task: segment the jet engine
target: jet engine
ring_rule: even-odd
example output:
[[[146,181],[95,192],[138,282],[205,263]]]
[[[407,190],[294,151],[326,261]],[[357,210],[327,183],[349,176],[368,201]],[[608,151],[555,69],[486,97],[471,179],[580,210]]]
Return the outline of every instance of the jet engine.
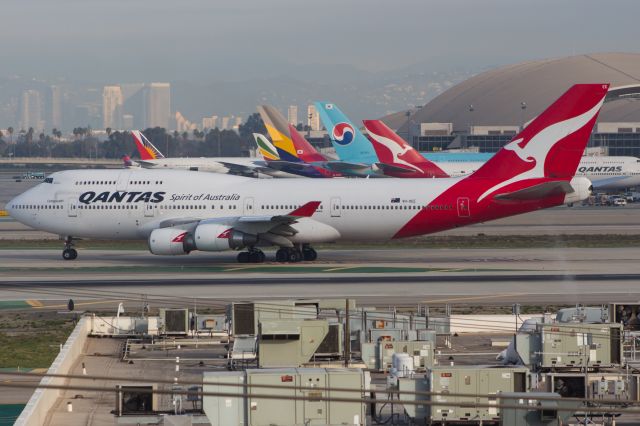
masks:
[[[160,228],[152,231],[149,237],[148,242],[149,249],[152,254],[159,255],[183,255],[188,254],[190,250],[185,250],[184,240],[188,233],[184,230],[173,228]]]
[[[194,249],[205,251],[220,251],[232,249],[236,249],[254,245],[258,242],[257,236],[249,234],[236,230],[225,225],[217,224],[201,224],[196,227],[192,235],[187,236],[185,247],[190,249],[192,244]]]
[[[593,187],[592,182],[588,179],[584,177],[574,177],[570,182],[571,187],[574,189],[574,192],[565,195],[564,204],[570,204],[582,201],[588,199],[592,192]]]

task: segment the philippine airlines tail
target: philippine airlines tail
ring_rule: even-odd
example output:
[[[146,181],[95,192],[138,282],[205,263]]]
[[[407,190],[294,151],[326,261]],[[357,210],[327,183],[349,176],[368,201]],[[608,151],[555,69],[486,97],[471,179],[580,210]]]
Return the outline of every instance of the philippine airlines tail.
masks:
[[[369,139],[374,148],[380,162],[377,164],[387,175],[399,177],[434,177],[438,178],[449,177],[442,169],[432,162],[426,159],[414,148],[401,138],[380,120],[363,120],[364,125],[368,132]]]
[[[476,180],[481,179],[486,182],[494,181],[494,184],[479,195],[478,202],[490,196],[499,199],[507,197],[516,197],[515,191],[527,189],[529,193],[535,194],[540,191],[530,191],[533,185],[553,186],[549,182],[571,181],[574,177],[575,173],[608,90],[609,84],[578,84],[573,86],[525,128],[469,178]]]
[[[373,164],[378,162],[378,158],[374,149],[370,141],[360,131],[335,104],[327,102],[315,102],[314,104],[326,129],[338,156],[343,161],[357,163]]]
[[[136,145],[136,147],[140,156],[141,160],[149,160],[165,158],[163,154],[149,141],[141,131],[137,130],[134,130],[131,132]]]

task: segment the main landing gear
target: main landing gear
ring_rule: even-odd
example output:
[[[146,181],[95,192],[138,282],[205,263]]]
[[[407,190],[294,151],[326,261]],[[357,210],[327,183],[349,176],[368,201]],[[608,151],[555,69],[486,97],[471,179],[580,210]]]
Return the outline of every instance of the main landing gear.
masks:
[[[76,259],[78,255],[77,251],[73,248],[73,239],[71,236],[67,236],[64,241],[64,248],[62,254],[63,259],[66,260],[74,260]]]
[[[312,247],[306,244],[300,248],[296,247],[292,248],[280,248],[276,253],[276,262],[291,262],[293,263],[303,261],[313,261],[317,259],[317,253]]]
[[[294,263],[302,261],[313,261],[317,259],[317,253],[308,243],[297,247],[285,248],[284,247],[277,250],[276,255],[276,262],[289,262]],[[237,260],[240,263],[263,263],[265,260],[265,254],[259,249],[251,247],[246,251],[238,253]]]
[[[237,257],[238,263],[263,263],[265,260],[265,255],[260,249],[251,248],[245,252],[240,252]]]

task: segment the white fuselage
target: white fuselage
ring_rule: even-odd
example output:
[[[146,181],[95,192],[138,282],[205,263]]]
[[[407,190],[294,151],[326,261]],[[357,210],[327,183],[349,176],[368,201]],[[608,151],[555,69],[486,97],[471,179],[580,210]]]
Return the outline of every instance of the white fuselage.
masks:
[[[640,159],[634,157],[616,156],[582,157],[575,175],[588,178],[596,189],[621,189],[628,188],[640,185]],[[481,167],[485,163],[481,161],[471,162],[446,161],[434,163],[450,176],[455,177],[471,174]]]
[[[336,229],[341,239],[382,240],[393,238],[397,231],[437,196],[461,179],[457,178],[432,179],[427,182],[423,179],[318,179],[301,181],[297,179],[260,180],[230,175],[171,170],[76,170],[53,173],[47,180],[10,201],[7,208],[12,216],[26,225],[53,233],[78,237],[114,239],[140,239],[148,237],[151,231],[160,227],[162,222],[186,218],[195,220],[247,216],[268,216],[283,215],[310,201],[321,201],[321,206],[311,218]],[[122,199],[112,199],[114,192],[118,192]]]
[[[258,158],[244,157],[178,157],[174,158],[165,158],[145,160],[137,160],[141,167],[149,169],[169,169],[199,171],[218,173],[234,173],[234,166],[238,166],[236,170],[246,169],[246,171],[254,170],[258,178],[271,177],[286,178],[301,177],[292,174],[269,168],[267,164],[264,160]]]

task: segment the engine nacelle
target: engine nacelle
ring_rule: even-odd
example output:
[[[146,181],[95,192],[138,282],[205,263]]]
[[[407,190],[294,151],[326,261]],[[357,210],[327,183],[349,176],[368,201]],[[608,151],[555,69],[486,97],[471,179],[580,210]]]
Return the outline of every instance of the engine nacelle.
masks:
[[[184,238],[187,236],[188,232],[184,230],[173,228],[160,228],[152,231],[148,240],[148,246],[151,253],[157,255],[184,255],[190,253],[184,247]]]
[[[257,243],[257,236],[241,232],[225,225],[215,224],[201,224],[196,227],[193,234],[193,244],[197,250],[206,251],[220,251],[232,249],[236,249],[254,245]]]
[[[300,218],[298,221],[290,226],[298,232],[290,237],[289,237],[292,242],[297,243],[321,243],[334,242],[340,238],[340,233],[334,228],[329,225],[319,222],[310,218]]]
[[[574,190],[574,192],[565,195],[564,204],[570,204],[578,202],[585,200],[589,198],[592,192],[593,187],[591,181],[585,177],[574,177],[570,182],[570,184]]]

